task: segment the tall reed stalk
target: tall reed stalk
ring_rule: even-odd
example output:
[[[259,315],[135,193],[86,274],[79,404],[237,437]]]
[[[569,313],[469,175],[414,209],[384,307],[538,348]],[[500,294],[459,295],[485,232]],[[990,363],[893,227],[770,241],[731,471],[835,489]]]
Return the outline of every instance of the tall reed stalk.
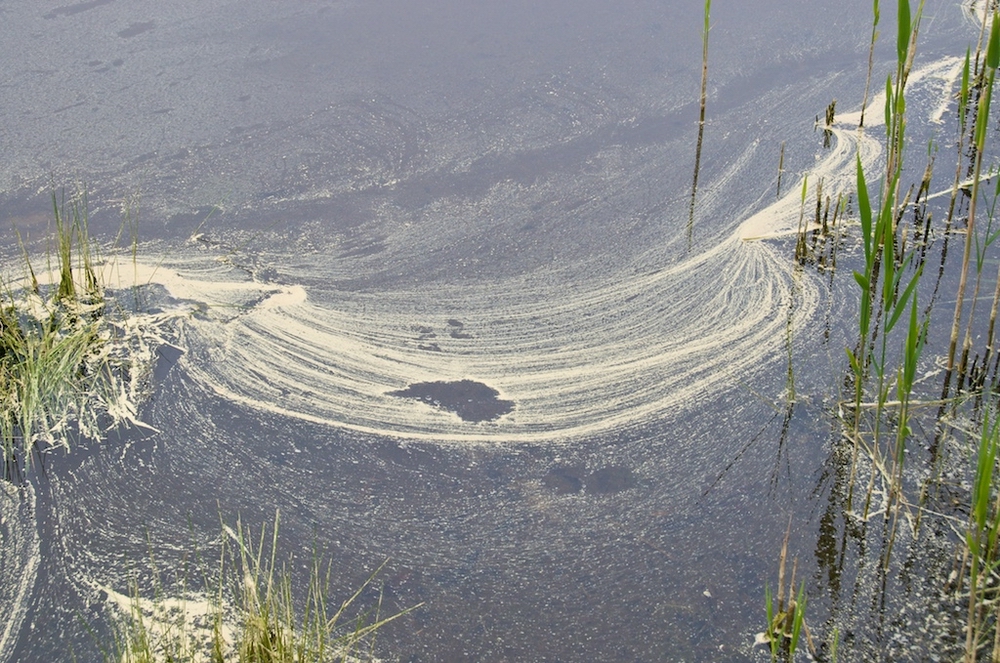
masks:
[[[879,36],[878,27],[880,17],[879,0],[873,0],[873,20],[868,60],[868,64],[866,80],[859,123],[859,128],[863,128],[865,112],[867,107],[871,84],[871,79],[874,61],[874,48]]]
[[[1000,563],[1000,551],[997,546],[1000,529],[1000,494],[995,489],[995,471],[1000,440],[1000,418],[995,418],[991,423],[988,415],[984,420],[978,448],[977,463],[973,484],[971,509],[966,537],[966,545],[969,561],[969,592],[964,660],[968,663],[974,663],[981,645],[982,635],[991,614],[996,621],[995,590],[992,576]],[[996,636],[991,660],[1000,659],[1000,650]],[[1000,619],[994,627],[1000,638]]]
[[[707,99],[708,51],[710,24],[711,0],[705,0],[702,36],[702,70],[700,94],[700,102],[699,123],[692,188],[687,231],[689,246],[692,240],[697,189],[700,169],[700,165],[705,123]]]
[[[997,69],[1000,65],[1000,32],[998,28],[997,15],[994,11],[986,55],[986,68],[983,86],[977,104],[973,143],[975,152],[965,243],[950,339],[946,363],[946,369],[943,395],[947,396],[955,367],[955,357],[959,337],[973,245],[976,237],[976,217],[986,140],[992,94]],[[962,348],[971,345],[972,314],[966,328],[966,338]],[[966,366],[967,350],[963,349],[963,354],[966,359],[962,359],[958,367],[959,376],[963,376]]]

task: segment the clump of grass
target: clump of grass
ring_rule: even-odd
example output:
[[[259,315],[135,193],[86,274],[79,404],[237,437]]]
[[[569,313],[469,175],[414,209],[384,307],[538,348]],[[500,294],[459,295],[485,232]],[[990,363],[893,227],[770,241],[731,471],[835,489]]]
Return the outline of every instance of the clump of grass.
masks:
[[[68,447],[73,435],[99,438],[106,427],[136,420],[136,405],[139,395],[143,362],[138,357],[148,349],[145,338],[125,331],[129,324],[122,312],[112,309],[98,274],[97,245],[89,236],[86,200],[82,194],[60,204],[53,193],[54,225],[54,248],[49,250],[44,273],[38,270],[23,241],[24,277],[0,279],[0,442],[4,475],[9,477],[19,459],[30,460],[32,453],[51,447]]]
[[[105,655],[106,662],[135,663],[310,663],[372,661],[375,636],[382,627],[419,606],[382,617],[381,594],[375,605],[365,610],[358,607],[360,596],[373,585],[381,566],[352,595],[338,605],[328,600],[332,566],[322,564],[315,555],[305,597],[296,596],[287,566],[277,556],[279,520],[277,513],[269,535],[265,525],[255,539],[250,529],[238,522],[235,529],[224,526],[217,571],[214,578],[205,577],[206,587],[215,587],[213,596],[199,600],[168,599],[161,585],[156,586],[156,597],[146,601],[139,596],[138,582],[130,582],[130,594],[119,623],[115,655]],[[183,584],[175,589],[178,595],[189,594]]]

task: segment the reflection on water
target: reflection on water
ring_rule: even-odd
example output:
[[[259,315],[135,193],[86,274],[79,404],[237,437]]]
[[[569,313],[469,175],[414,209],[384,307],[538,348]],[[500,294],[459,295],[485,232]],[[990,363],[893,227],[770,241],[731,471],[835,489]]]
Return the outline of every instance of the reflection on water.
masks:
[[[28,219],[37,212],[29,192],[67,173],[92,183],[96,229],[116,230],[115,196],[140,188],[145,245],[135,266],[151,306],[174,316],[171,341],[184,350],[161,361],[161,384],[143,416],[158,433],[121,432],[100,445],[83,441],[36,476],[37,504],[3,507],[3,607],[11,633],[0,633],[0,660],[68,660],[67,645],[83,660],[95,648],[77,616],[97,622],[107,602],[93,586],[124,588],[126,573],[154,553],[161,567],[180,575],[196,544],[216,537],[219,517],[266,523],[280,507],[288,550],[315,542],[332,553],[345,592],[388,556],[385,596],[394,606],[427,605],[388,630],[383,643],[403,660],[745,660],[763,620],[762,595],[790,512],[812,518],[803,497],[814,484],[823,442],[806,423],[823,407],[804,396],[786,406],[790,356],[842,354],[842,295],[796,267],[786,235],[799,227],[801,182],[774,202],[779,145],[787,181],[808,171],[832,195],[850,186],[855,152],[874,168],[878,142],[853,131],[851,115],[839,114],[826,152],[811,123],[834,96],[849,111],[864,79],[869,4],[807,9],[782,5],[714,8],[708,115],[690,238],[688,196],[697,129],[701,10],[660,4],[384,2],[178,4],[142,9],[106,2],[6,9],[2,55],[17,94],[6,95],[6,207]],[[916,116],[933,116],[957,69],[944,51],[912,78],[927,100]],[[825,372],[797,365],[796,390],[828,393]],[[945,38],[962,20],[943,11],[933,26]]]

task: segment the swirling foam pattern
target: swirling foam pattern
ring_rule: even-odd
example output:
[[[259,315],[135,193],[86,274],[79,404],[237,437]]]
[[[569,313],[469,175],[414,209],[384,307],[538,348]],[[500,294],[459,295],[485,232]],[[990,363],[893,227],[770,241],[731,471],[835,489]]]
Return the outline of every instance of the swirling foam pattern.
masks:
[[[812,278],[796,271],[787,251],[756,239],[791,233],[798,227],[802,181],[783,198],[748,218],[715,244],[661,268],[639,273],[621,269],[580,284],[553,268],[475,283],[425,285],[376,293],[333,290],[323,286],[323,255],[312,262],[297,256],[297,270],[312,277],[308,286],[233,281],[232,272],[223,262],[158,273],[176,297],[211,303],[209,314],[191,317],[185,326],[186,370],[222,395],[253,408],[368,433],[450,442],[563,440],[641,424],[660,414],[695,404],[719,384],[738,384],[784,345],[788,332],[815,311],[820,293]],[[490,422],[464,422],[451,412],[388,394],[414,383],[467,379],[485,383],[516,404],[513,412]],[[869,174],[875,174],[881,152],[879,140],[857,130],[857,113],[841,117],[833,128],[837,143],[808,176],[810,181],[824,180],[824,191],[835,196],[853,188],[857,153]],[[945,58],[913,74],[911,88],[929,87],[937,100],[959,73],[960,61]],[[875,97],[869,110],[869,127],[881,120],[882,97]],[[721,179],[739,176],[739,163]]]
[[[7,660],[19,634],[26,612],[29,600],[36,583],[40,558],[40,544],[35,515],[35,491],[29,484],[18,488],[5,481],[0,481],[0,565],[0,660]]]
[[[378,295],[346,293],[336,308],[314,304],[304,288],[296,286],[274,291],[242,315],[222,322],[195,321],[188,326],[186,369],[225,396],[257,408],[372,433],[438,440],[540,440],[592,433],[633,423],[695,399],[715,382],[735,382],[782,341],[795,281],[786,262],[761,243],[744,243],[734,236],[715,250],[656,273],[635,276],[602,288],[578,291],[563,283],[545,284],[540,274],[499,292],[497,285],[412,291]],[[513,413],[489,423],[463,423],[455,415],[388,394],[414,382],[472,379],[489,385],[517,404]],[[804,283],[798,290],[797,315],[807,315],[815,307],[816,291]]]

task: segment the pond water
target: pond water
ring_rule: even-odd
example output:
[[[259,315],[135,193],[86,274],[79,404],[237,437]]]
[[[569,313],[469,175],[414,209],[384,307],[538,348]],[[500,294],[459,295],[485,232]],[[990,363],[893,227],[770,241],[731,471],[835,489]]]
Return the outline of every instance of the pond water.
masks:
[[[114,237],[127,199],[139,210],[140,258],[151,307],[177,313],[142,420],[157,431],[121,431],[52,456],[33,476],[32,498],[14,496],[3,520],[1,661],[93,660],[97,646],[88,630],[110,606],[96,585],[124,590],[128,571],[155,557],[160,568],[178,576],[195,547],[218,538],[219,518],[260,526],[281,510],[283,544],[305,561],[314,542],[334,560],[338,591],[348,592],[388,557],[383,586],[390,607],[425,606],[387,630],[379,642],[389,658],[407,661],[742,660],[765,653],[751,648],[790,516],[797,523],[790,543],[812,585],[824,587],[815,563],[829,430],[819,423],[837,392],[855,299],[849,284],[797,269],[788,232],[799,224],[801,176],[824,177],[828,192],[848,189],[858,146],[868,165],[878,164],[877,138],[860,137],[845,118],[830,149],[814,124],[834,98],[843,117],[862,108],[871,24],[870,1],[718,3],[712,7],[707,118],[695,204],[691,209],[701,68],[702,3],[575,1],[487,3],[464,0],[337,2],[93,2],[36,2],[2,7],[0,212],[31,240],[44,234],[51,183],[86,183],[95,234]],[[914,141],[934,138],[964,50],[979,30],[957,1],[927,4],[914,87]],[[876,81],[884,81],[895,47],[888,38],[876,48]],[[789,357],[793,357],[797,404],[787,405]]]

